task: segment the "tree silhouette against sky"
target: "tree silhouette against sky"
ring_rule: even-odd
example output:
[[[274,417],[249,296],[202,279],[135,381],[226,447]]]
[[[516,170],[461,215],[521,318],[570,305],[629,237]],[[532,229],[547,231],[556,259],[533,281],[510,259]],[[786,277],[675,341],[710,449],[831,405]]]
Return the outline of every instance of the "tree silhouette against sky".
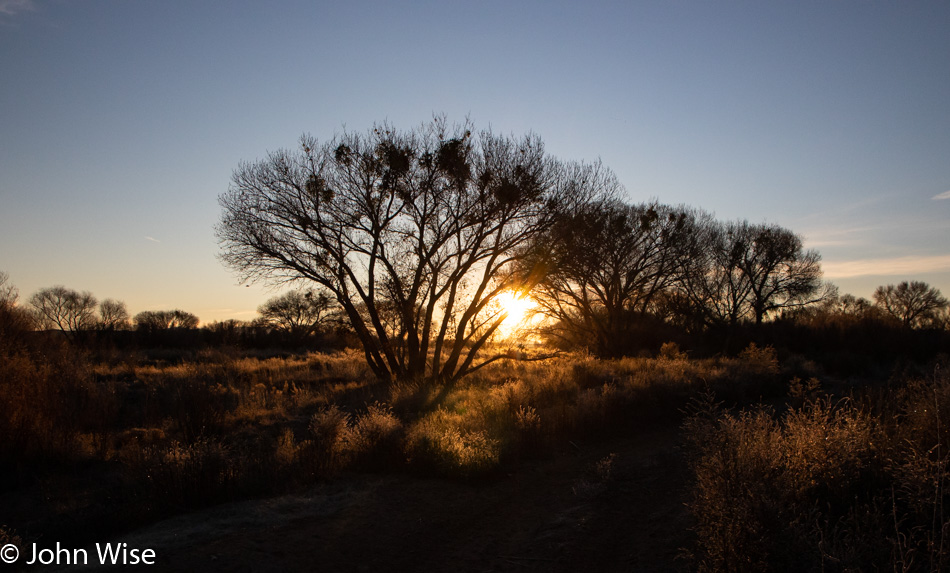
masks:
[[[505,319],[505,310],[492,302],[502,291],[529,289],[530,276],[515,271],[531,240],[548,230],[560,213],[574,211],[594,198],[612,193],[618,185],[612,174],[601,166],[561,162],[547,155],[539,138],[532,135],[516,138],[485,131],[475,133],[469,124],[449,125],[443,117],[405,133],[383,124],[364,134],[346,133],[321,144],[311,136],[302,137],[297,151],[278,151],[257,162],[243,163],[235,170],[229,190],[218,198],[223,211],[217,230],[224,262],[246,280],[315,282],[333,294],[363,346],[369,366],[380,379],[422,379],[450,383],[506,354],[480,355]]]

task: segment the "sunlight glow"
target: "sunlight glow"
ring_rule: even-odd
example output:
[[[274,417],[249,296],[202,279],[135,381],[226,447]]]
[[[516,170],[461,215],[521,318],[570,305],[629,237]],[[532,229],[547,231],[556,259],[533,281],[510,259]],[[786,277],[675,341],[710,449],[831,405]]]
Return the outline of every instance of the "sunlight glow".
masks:
[[[496,299],[501,311],[507,314],[499,329],[499,334],[506,339],[512,336],[531,322],[532,312],[536,306],[536,302],[527,295],[513,291],[504,291],[497,296]]]

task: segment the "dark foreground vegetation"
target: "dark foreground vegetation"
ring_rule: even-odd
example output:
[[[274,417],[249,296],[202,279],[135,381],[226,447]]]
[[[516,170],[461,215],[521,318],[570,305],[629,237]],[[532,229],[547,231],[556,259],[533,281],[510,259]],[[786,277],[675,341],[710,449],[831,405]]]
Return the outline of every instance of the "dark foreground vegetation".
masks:
[[[878,338],[899,350],[869,354],[845,340],[810,357],[785,342],[802,339],[792,327],[773,324],[732,334],[738,352],[705,353],[702,338],[688,352],[673,342],[639,358],[600,359],[577,353],[537,362],[498,361],[451,386],[378,381],[357,350],[301,353],[219,344],[145,347],[71,343],[57,333],[24,330],[13,312],[3,320],[0,372],[0,435],[0,502],[3,543],[61,542],[79,544],[116,536],[166,517],[225,502],[286,494],[364,474],[434,477],[463,485],[500,483],[522,465],[572,455],[577,450],[648,435],[678,435],[685,487],[669,504],[688,503],[690,535],[673,567],[716,571],[865,570],[938,571],[947,567],[949,515],[944,514],[950,454],[950,364],[933,349],[948,348],[946,331],[883,330]],[[575,480],[573,495],[610,497],[610,455]],[[828,345],[836,337],[816,326],[812,333]],[[181,339],[216,341],[208,332]]]

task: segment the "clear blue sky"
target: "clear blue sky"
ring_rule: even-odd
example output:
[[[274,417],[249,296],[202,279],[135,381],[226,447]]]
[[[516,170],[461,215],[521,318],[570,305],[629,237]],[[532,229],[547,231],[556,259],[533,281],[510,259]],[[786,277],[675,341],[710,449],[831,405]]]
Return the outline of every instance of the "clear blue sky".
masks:
[[[0,264],[25,298],[39,288],[58,284],[127,302],[130,312],[181,307],[206,320],[249,317],[275,291],[243,286],[218,262],[213,227],[219,216],[217,201],[237,164],[295,144],[304,131],[325,140],[343,129],[363,131],[382,119],[409,129],[440,113],[502,132],[537,132],[551,153],[564,159],[601,160],[618,174],[632,202],[650,199],[705,208],[719,218],[775,222],[803,235],[822,254],[825,275],[845,292],[868,297],[877,285],[923,279],[950,296],[950,3],[944,1],[632,2],[481,1],[477,2],[303,2],[91,0],[0,0]]]

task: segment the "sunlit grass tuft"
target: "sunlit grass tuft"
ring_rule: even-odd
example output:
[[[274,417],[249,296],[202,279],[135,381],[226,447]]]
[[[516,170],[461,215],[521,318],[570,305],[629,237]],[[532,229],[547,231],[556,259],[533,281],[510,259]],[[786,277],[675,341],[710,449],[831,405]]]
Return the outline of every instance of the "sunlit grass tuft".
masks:
[[[901,389],[874,400],[835,399],[819,394],[779,415],[762,406],[735,412],[726,411],[709,399],[697,403],[684,426],[693,478],[690,507],[696,521],[697,547],[693,565],[703,571],[829,570],[872,570],[885,564],[895,570],[944,570],[950,563],[950,515],[942,510],[950,501],[948,486],[950,452],[943,423],[950,411],[950,376],[935,374],[931,380],[914,380]],[[791,387],[800,391],[806,387],[799,382]]]

